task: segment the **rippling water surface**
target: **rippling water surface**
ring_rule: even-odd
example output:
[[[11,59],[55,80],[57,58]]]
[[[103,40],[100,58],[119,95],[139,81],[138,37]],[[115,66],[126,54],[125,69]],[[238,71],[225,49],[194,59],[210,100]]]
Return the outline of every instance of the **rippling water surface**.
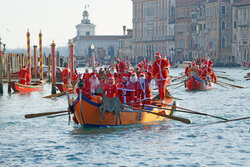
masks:
[[[4,83],[4,95],[0,97],[0,166],[114,166],[224,166],[250,166],[250,120],[246,120],[203,126],[196,126],[199,125],[219,121],[218,119],[197,115],[181,113],[176,113],[176,115],[190,119],[192,123],[189,125],[174,121],[158,123],[159,124],[125,126],[105,128],[83,128],[72,124],[68,125],[68,117],[64,116],[53,118],[42,117],[31,119],[24,119],[25,114],[66,110],[67,106],[67,101],[66,97],[61,97],[54,99],[44,99],[43,96],[50,94],[51,86],[47,83],[42,92],[7,94],[7,85]],[[179,106],[210,114],[230,119],[250,116],[250,81],[245,81],[243,77],[249,71],[244,71],[240,69],[231,69],[221,68],[217,71],[226,71],[227,76],[237,81],[229,83],[246,86],[245,90],[232,87],[226,89],[216,85],[212,90],[191,92],[182,87],[175,89],[171,88],[170,91],[174,97],[184,99],[178,101]],[[177,75],[185,69],[171,69],[171,75]],[[216,74],[224,75],[221,72]]]

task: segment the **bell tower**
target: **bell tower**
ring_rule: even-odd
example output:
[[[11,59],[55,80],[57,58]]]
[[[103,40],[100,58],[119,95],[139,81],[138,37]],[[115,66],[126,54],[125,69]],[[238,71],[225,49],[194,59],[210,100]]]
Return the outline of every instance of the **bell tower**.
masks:
[[[89,18],[89,14],[87,10],[87,7],[89,7],[89,5],[86,5],[82,15],[83,17],[80,24],[76,25],[77,33],[77,37],[84,36],[94,36],[95,34],[95,25],[90,22]]]

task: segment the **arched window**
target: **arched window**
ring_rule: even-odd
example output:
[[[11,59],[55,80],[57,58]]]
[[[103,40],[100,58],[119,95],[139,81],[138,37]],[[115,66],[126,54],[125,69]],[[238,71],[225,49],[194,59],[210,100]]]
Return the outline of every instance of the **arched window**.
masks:
[[[224,36],[223,36],[221,40],[221,46],[222,48],[226,48],[226,40]]]
[[[225,21],[222,21],[221,28],[223,29],[227,28],[226,27]]]

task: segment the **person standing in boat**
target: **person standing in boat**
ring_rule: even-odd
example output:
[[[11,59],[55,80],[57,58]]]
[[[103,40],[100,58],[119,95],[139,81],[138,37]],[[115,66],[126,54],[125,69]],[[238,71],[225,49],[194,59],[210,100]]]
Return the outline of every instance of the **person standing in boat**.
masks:
[[[151,105],[152,93],[151,85],[150,84],[152,79],[152,75],[151,72],[146,71],[147,73],[147,79],[146,77],[146,73],[144,72],[140,73],[139,81],[137,83],[136,89],[137,99],[142,101],[143,104]]]
[[[72,75],[71,82],[72,86],[73,85],[77,82],[78,77],[77,76],[77,71],[76,69]]]
[[[62,72],[63,84],[67,85],[68,84],[69,74],[69,68],[68,70],[69,66],[68,63],[66,67]]]
[[[28,67],[25,73],[25,85],[30,85],[31,83],[32,75],[31,77],[31,72],[29,68]]]
[[[119,85],[117,89],[117,95],[121,102],[121,103],[125,104],[129,104],[134,102],[135,100],[135,90],[132,85],[128,80],[128,76],[127,78],[124,74],[122,77],[122,81]]]
[[[116,70],[119,75],[123,74],[125,71],[125,64],[122,60],[121,62],[119,58],[117,58],[116,61]]]
[[[210,67],[214,66],[213,65],[213,61],[209,59],[209,56],[207,56],[205,61],[204,62],[205,67],[206,65]]]
[[[114,76],[110,75],[108,78],[108,80],[107,84],[106,84],[104,89],[105,91],[106,96],[109,98],[114,98],[116,95],[117,90],[117,86],[114,81]]]
[[[168,74],[170,66],[169,61],[161,58],[161,54],[160,53],[156,53],[155,58],[156,59],[153,65],[153,76],[156,80],[156,84],[157,83],[160,96],[162,103],[164,103],[165,94],[167,78],[168,78]]]
[[[82,79],[84,83],[88,80],[90,76],[89,69],[87,68],[85,68],[85,73],[83,75]]]
[[[21,70],[20,68],[19,75],[19,83],[21,84],[25,84],[25,75],[26,71],[26,67],[25,64]]]

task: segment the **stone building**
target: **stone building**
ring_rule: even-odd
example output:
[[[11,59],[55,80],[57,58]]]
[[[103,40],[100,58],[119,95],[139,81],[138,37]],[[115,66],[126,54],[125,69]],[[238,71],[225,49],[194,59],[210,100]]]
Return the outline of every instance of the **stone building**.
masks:
[[[119,46],[117,58],[118,57],[122,59],[125,59],[127,61],[134,62],[135,60],[135,58],[133,56],[133,30],[131,29],[127,29],[127,35],[126,32],[126,26],[122,27],[124,28],[124,38],[120,39],[119,42]]]
[[[241,0],[243,1],[236,2],[233,6],[232,22],[233,32],[232,52],[232,54],[234,57],[235,62],[239,64],[242,64],[243,61],[246,60],[250,63],[250,1],[248,0]]]
[[[146,58],[149,60],[153,60],[156,52],[160,52],[162,55],[166,54],[169,58],[173,58],[173,52],[175,48],[174,37],[174,16],[175,0],[132,0],[133,4],[133,56],[137,61]]]
[[[184,60],[192,60],[197,53],[191,52],[196,49],[196,51],[198,46],[197,39],[198,35],[197,34],[197,17],[198,19],[197,13],[199,4],[202,0],[176,0],[175,17],[175,45],[176,51],[175,49],[176,58],[175,56],[176,61],[180,62]]]
[[[95,35],[95,25],[90,22],[88,13],[86,9],[84,12],[83,10],[83,18],[81,22],[81,23],[76,26],[77,33],[76,37],[73,38],[73,42],[75,46],[75,50],[74,54],[76,59],[76,63],[79,63],[80,66],[89,64],[91,61],[91,51],[90,47],[93,43],[95,47],[96,60],[101,64],[107,64],[111,61],[114,60],[117,55],[118,55],[119,41],[125,37],[121,35]],[[71,40],[69,40],[70,44]]]

